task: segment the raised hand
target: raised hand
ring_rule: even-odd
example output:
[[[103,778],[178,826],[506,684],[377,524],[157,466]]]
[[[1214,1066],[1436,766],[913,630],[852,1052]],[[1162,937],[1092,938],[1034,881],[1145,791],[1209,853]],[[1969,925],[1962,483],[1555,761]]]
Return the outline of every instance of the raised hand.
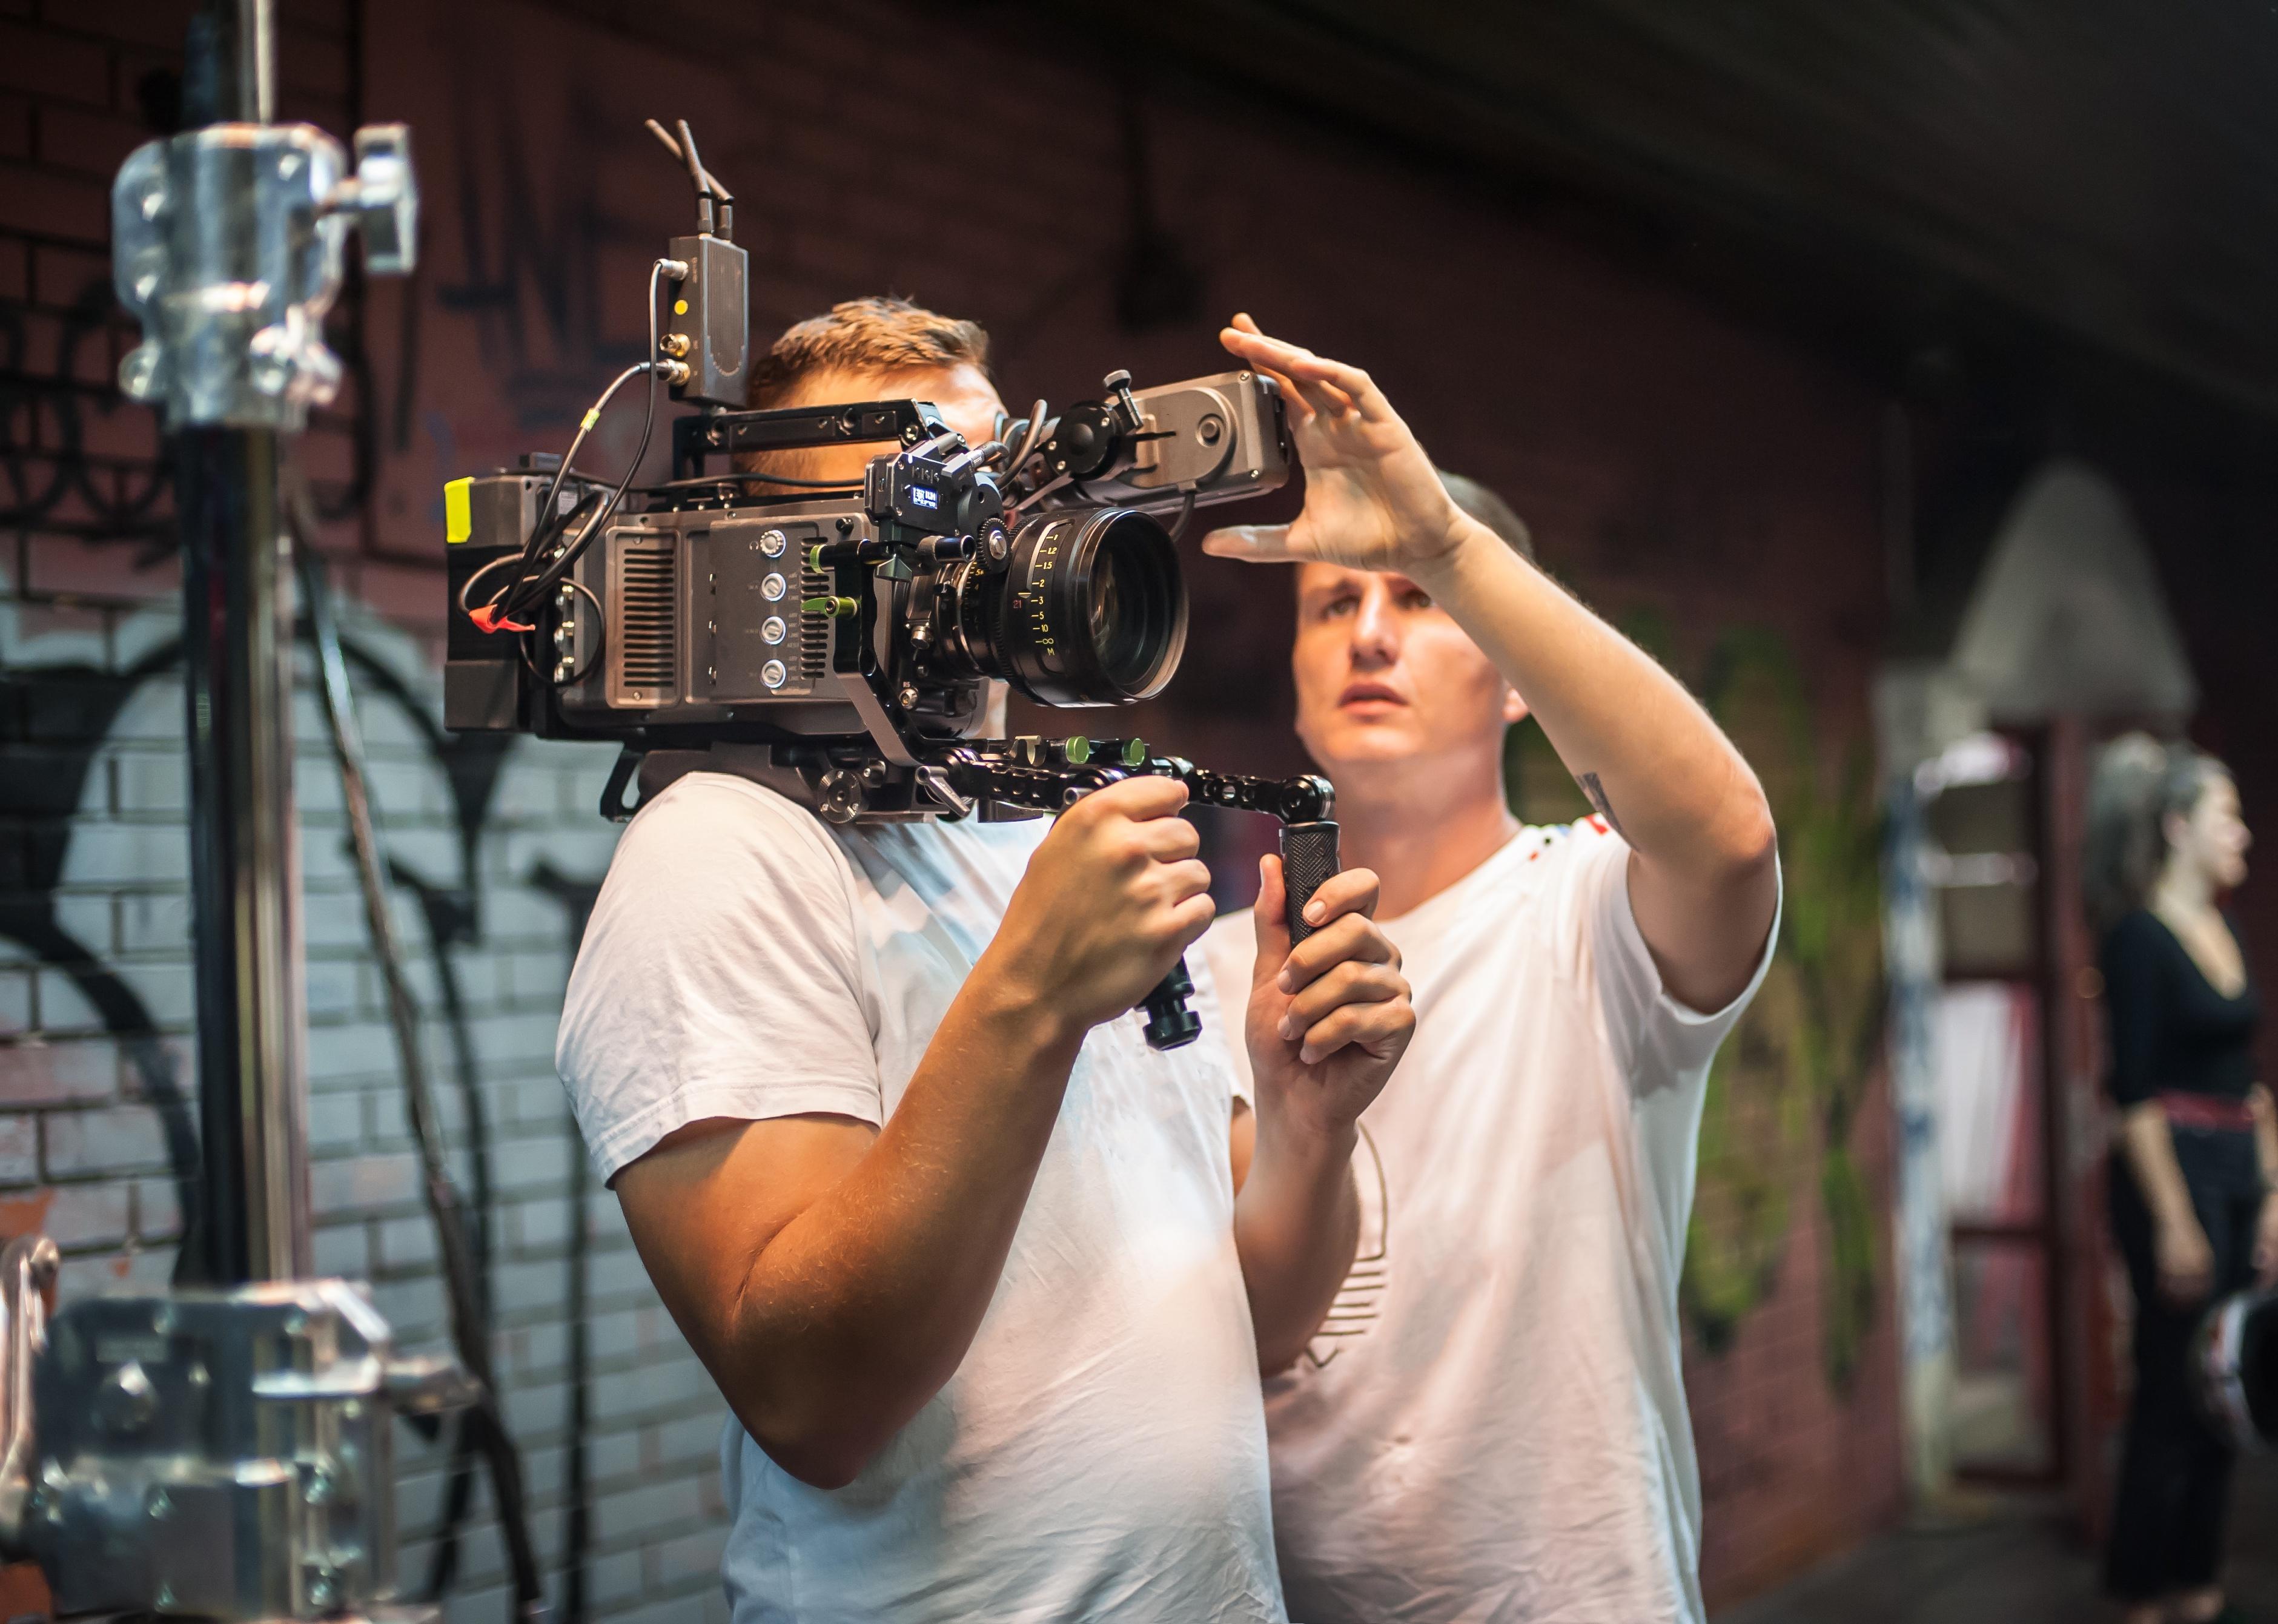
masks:
[[[1204,538],[1206,553],[1258,561],[1322,561],[1357,568],[1413,573],[1452,552],[1469,521],[1456,507],[1416,437],[1365,371],[1264,334],[1248,315],[1237,315],[1219,336],[1227,351],[1280,384],[1296,451],[1306,472],[1305,500],[1300,516],[1289,525],[1222,527]]]

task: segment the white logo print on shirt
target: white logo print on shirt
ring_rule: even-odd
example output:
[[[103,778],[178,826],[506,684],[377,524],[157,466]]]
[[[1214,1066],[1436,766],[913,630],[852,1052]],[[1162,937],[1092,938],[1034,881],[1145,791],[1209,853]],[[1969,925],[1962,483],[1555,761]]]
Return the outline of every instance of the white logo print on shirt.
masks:
[[[1379,1317],[1387,1272],[1388,1206],[1384,1169],[1377,1148],[1365,1125],[1360,1126],[1353,1165],[1359,1207],[1359,1234],[1355,1260],[1322,1324],[1311,1341],[1303,1359],[1317,1369],[1331,1361],[1349,1339],[1364,1336]]]

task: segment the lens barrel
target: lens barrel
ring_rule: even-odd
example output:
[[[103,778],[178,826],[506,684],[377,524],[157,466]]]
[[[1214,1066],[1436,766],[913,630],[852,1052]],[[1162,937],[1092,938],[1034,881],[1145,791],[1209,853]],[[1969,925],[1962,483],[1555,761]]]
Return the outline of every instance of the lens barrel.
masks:
[[[1063,509],[1028,519],[1013,532],[1009,561],[999,574],[967,560],[945,575],[936,602],[936,646],[943,657],[967,667],[971,674],[1004,679],[1033,700],[1054,707],[1106,706],[1151,698],[1169,682],[1183,652],[1189,614],[1175,545],[1162,526],[1146,515],[1123,508]]]

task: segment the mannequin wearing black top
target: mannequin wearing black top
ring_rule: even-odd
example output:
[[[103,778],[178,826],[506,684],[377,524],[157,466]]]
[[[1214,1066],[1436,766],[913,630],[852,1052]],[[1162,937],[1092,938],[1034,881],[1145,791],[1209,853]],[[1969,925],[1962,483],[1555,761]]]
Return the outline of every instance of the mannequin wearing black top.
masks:
[[[2231,1460],[2228,1448],[2195,1413],[2186,1364],[2192,1332],[2212,1300],[2278,1275],[2278,1201],[2268,1194],[2278,1156],[2267,1091],[2259,1084],[2251,1047],[2261,1005],[2235,932],[2213,899],[2243,880],[2247,838],[2229,777],[2214,769],[2189,805],[2165,817],[2166,862],[2144,903],[2110,926],[2099,956],[2110,1025],[2111,1089],[2123,1118],[2109,1178],[2111,1223],[2135,1295],[2135,1389],[2126,1433],[2106,1570],[2108,1590],[2129,1604],[2129,1624],[2170,1620],[2193,1624],[2228,1617],[2218,1581]]]

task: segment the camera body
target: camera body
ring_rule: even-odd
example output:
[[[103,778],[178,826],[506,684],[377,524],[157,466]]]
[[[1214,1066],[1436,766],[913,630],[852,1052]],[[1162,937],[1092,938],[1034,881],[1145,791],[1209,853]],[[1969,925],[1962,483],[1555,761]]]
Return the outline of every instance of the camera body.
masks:
[[[998,681],[1053,707],[1118,706],[1152,697],[1171,678],[1184,646],[1187,609],[1174,542],[1157,516],[1275,489],[1289,468],[1280,398],[1271,379],[1241,370],[1136,393],[1112,373],[1108,394],[1041,423],[1008,423],[995,446],[969,448],[928,403],[903,400],[691,416],[675,423],[674,479],[649,494],[644,512],[617,514],[574,560],[526,623],[487,630],[463,612],[450,616],[446,726],[619,742],[638,753],[756,745],[813,785],[834,766],[881,764],[853,816],[910,816],[950,810],[921,793],[916,768],[984,728]],[[447,551],[452,599],[462,606],[478,576],[516,558],[548,516],[539,509],[558,477],[559,462],[525,457],[524,468],[454,484]],[[871,442],[889,446],[868,463],[861,485],[772,494],[776,477],[710,466],[742,454]],[[556,516],[602,494],[594,482],[559,479]]]
[[[600,810],[614,820],[633,815],[628,792],[705,766],[760,781],[834,823],[1047,813],[1134,774],[1178,778],[1196,804],[1267,813],[1280,821],[1288,922],[1294,942],[1310,934],[1303,904],[1339,865],[1331,785],[1312,774],[1280,780],[1212,773],[1130,738],[985,738],[1000,684],[1052,707],[1118,707],[1152,697],[1170,680],[1183,651],[1188,611],[1175,542],[1196,507],[1260,494],[1283,484],[1291,463],[1281,399],[1272,379],[1242,370],[1135,392],[1127,372],[1109,373],[1102,398],[998,424],[993,440],[971,446],[926,402],[904,400],[744,411],[748,396],[746,255],[732,242],[732,196],[702,164],[686,122],[673,134],[652,119],[647,127],[686,172],[698,199],[698,233],[675,240],[650,272],[648,357],[618,375],[587,413],[567,453],[445,486],[447,617],[445,726],[620,744]],[[586,435],[621,386],[645,376],[649,409],[631,465],[613,486],[574,467]],[[1190,1042],[1200,1029],[1183,961],[1142,1003],[1145,1041],[1161,1050]],[[859,484],[837,485],[751,464],[799,449],[876,445]],[[659,385],[699,410],[672,423],[672,479],[636,492],[632,483],[654,428]],[[671,327],[659,325],[662,279],[677,284]]]

